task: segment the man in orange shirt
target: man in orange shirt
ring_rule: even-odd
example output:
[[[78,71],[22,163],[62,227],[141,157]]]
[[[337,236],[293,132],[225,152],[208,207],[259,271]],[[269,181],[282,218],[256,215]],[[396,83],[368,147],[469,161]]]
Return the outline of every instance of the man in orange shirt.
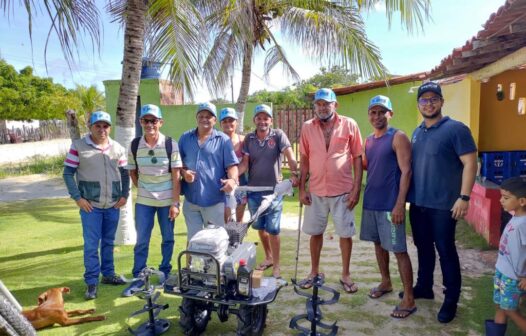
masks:
[[[330,89],[322,88],[315,93],[314,106],[316,117],[305,122],[301,132],[300,147],[301,161],[300,170],[301,174],[300,183],[300,202],[306,206],[303,231],[310,236],[311,272],[305,279],[299,282],[300,287],[306,289],[312,287],[314,278],[318,275],[324,277],[319,271],[320,256],[323,244],[323,234],[327,226],[329,213],[332,214],[336,234],[340,237],[340,246],[342,258],[342,271],[340,282],[347,293],[354,293],[359,289],[351,279],[349,270],[352,248],[352,237],[355,233],[354,207],[358,204],[360,195],[362,176],[362,139],[357,123],[351,118],[336,114],[337,103],[335,93]]]

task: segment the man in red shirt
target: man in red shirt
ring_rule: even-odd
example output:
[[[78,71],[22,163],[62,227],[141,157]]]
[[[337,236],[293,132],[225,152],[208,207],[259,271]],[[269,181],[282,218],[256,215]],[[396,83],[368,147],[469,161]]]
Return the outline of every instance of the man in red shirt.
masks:
[[[340,246],[342,258],[342,271],[340,282],[347,293],[354,293],[359,289],[351,279],[349,270],[352,248],[352,237],[355,233],[354,207],[358,204],[360,194],[362,177],[362,139],[357,123],[351,118],[336,114],[337,103],[335,93],[330,89],[322,88],[315,93],[314,106],[316,117],[305,122],[301,132],[300,147],[301,161],[300,170],[301,174],[300,183],[300,202],[306,206],[303,231],[310,236],[311,272],[305,279],[299,282],[300,287],[306,289],[312,286],[314,277],[318,275],[323,276],[319,271],[319,264],[323,241],[323,234],[327,225],[329,212],[331,213],[335,227],[335,232],[340,236]]]

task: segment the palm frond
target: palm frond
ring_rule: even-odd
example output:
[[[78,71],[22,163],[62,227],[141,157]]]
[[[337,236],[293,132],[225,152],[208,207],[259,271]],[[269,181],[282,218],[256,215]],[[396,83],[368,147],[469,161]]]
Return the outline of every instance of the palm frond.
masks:
[[[265,59],[264,66],[264,72],[265,80],[268,80],[269,72],[278,64],[282,64],[285,70],[288,75],[292,76],[295,81],[300,81],[301,78],[287,58],[285,52],[281,46],[275,38],[274,35],[269,32],[269,35],[274,44],[267,52]]]

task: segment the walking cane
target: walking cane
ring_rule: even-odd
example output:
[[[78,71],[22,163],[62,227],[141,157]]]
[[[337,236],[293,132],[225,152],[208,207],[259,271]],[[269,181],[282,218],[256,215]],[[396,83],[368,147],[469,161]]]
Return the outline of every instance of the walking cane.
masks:
[[[302,214],[303,205],[300,200],[299,211],[298,225],[297,240],[296,254],[295,267],[294,277],[291,281],[295,286],[297,281],[297,276],[299,257],[300,235],[301,234]]]

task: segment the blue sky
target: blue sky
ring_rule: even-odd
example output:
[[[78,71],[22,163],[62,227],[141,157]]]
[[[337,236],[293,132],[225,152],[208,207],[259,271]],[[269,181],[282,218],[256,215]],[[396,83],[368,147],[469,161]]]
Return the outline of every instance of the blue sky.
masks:
[[[450,54],[453,48],[460,47],[480,30],[491,14],[504,4],[506,0],[434,0],[432,4],[431,20],[425,24],[423,33],[409,34],[401,29],[398,17],[394,15],[393,24],[389,30],[385,14],[381,8],[365,16],[367,36],[379,47],[383,61],[390,73],[403,75],[430,70],[439,64],[442,59]],[[54,36],[47,51],[48,72],[44,66],[44,44],[50,23],[40,14],[34,23],[33,48],[29,39],[26,14],[24,8],[19,8],[6,19],[5,15],[0,22],[0,57],[19,70],[28,65],[34,67],[36,75],[50,77],[67,87],[74,87],[76,83],[86,85],[95,84],[103,91],[102,80],[113,79],[120,79],[121,69],[123,34],[122,29],[116,24],[110,23],[108,17],[103,16],[103,34],[100,55],[92,51],[89,40],[78,50],[80,62],[70,71]],[[265,88],[269,90],[277,90],[293,83],[284,76],[279,67],[272,72],[268,82],[263,81],[263,55],[259,55],[254,62],[251,86],[251,92]],[[297,46],[287,44],[286,51],[292,63],[303,78],[307,78],[317,73],[320,67],[326,65],[308,59],[305,53]],[[210,96],[205,88],[199,88],[195,95],[195,101],[208,100]],[[234,91],[236,95],[240,84],[239,76],[234,76]],[[230,92],[225,92],[224,97],[230,99]]]

